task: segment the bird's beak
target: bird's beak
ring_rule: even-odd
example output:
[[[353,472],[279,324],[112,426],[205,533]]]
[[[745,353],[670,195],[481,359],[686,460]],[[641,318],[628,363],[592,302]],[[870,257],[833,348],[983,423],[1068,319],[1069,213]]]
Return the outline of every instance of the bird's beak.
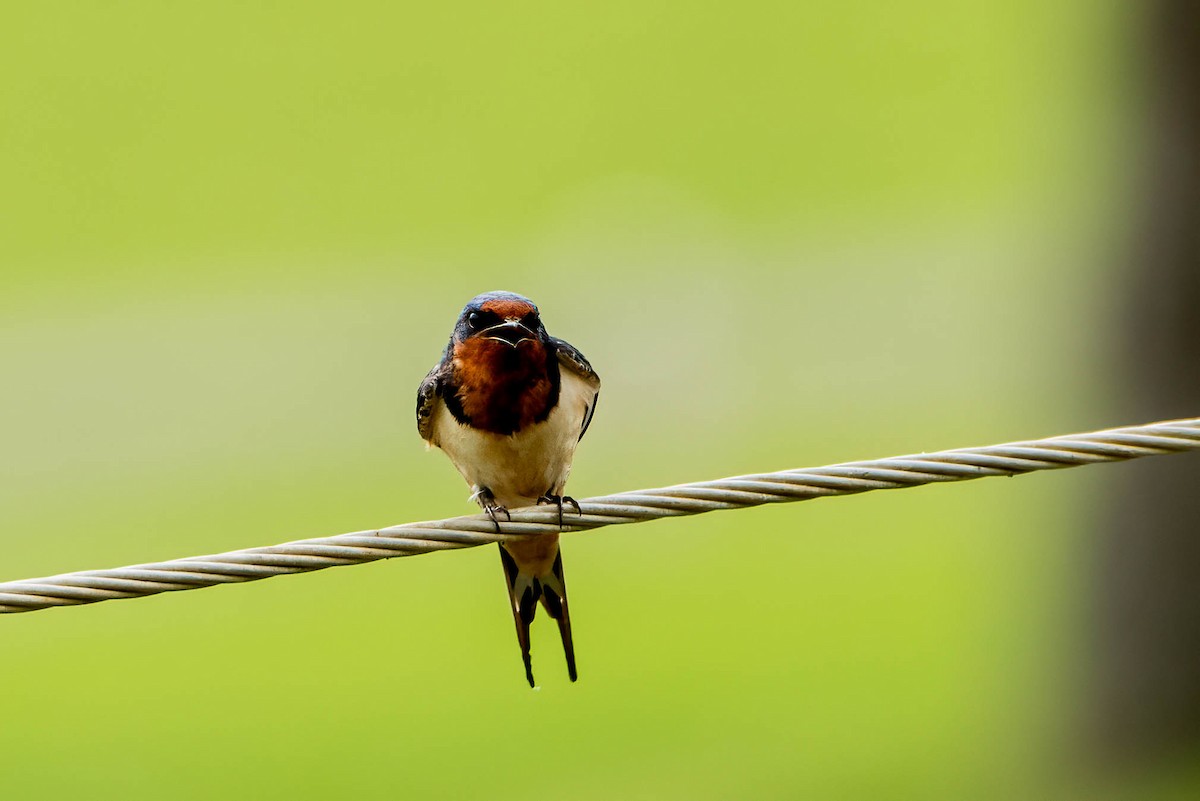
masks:
[[[481,333],[485,338],[500,341],[513,347],[526,340],[532,341],[535,337],[533,332],[516,320],[508,320],[503,323],[484,329]]]

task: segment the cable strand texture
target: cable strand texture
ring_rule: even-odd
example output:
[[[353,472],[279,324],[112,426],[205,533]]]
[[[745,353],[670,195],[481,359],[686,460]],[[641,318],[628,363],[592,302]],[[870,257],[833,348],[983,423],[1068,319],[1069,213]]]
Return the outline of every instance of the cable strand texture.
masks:
[[[595,497],[580,501],[582,515],[567,514],[564,532],[721,510],[995,476],[1006,476],[1200,449],[1200,417],[1044,439],[734,477]],[[511,510],[511,521],[503,522],[500,534],[484,514],[408,524],[198,557],[0,583],[0,613],[15,613],[235,583],[391,558],[482,545],[520,536],[558,530],[558,511],[547,506]]]

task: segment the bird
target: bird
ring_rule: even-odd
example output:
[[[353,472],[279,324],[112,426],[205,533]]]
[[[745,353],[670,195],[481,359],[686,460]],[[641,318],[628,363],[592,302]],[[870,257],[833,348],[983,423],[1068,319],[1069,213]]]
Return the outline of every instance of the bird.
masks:
[[[557,505],[559,529],[563,526],[564,504],[581,513],[579,504],[564,492],[577,446],[589,428],[598,400],[601,379],[581,352],[565,341],[549,335],[532,300],[509,291],[490,291],[476,296],[462,308],[442,357],[418,387],[416,415],[418,431],[429,447],[441,448],[471,488],[471,496],[501,532],[500,518],[510,519],[507,509],[537,504]],[[558,624],[571,682],[578,680],[558,531],[498,544],[527,681],[534,688],[529,633],[539,602]]]

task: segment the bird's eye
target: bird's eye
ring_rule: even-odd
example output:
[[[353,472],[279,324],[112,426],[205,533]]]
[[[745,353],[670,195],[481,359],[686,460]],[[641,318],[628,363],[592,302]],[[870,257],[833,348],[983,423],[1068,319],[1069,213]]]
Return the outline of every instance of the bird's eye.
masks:
[[[539,324],[538,314],[536,312],[532,312],[522,317],[522,324],[531,329],[536,331]]]
[[[468,314],[467,320],[468,326],[472,328],[477,328],[481,321],[481,316],[476,312],[472,312]]]

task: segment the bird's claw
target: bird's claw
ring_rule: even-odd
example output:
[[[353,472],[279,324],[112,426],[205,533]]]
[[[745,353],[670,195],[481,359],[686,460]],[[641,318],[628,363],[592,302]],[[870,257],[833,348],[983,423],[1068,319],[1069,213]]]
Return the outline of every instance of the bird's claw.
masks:
[[[497,515],[503,514],[506,520],[511,522],[511,515],[506,507],[497,503],[491,490],[485,487],[481,487],[474,493],[472,497],[482,508],[492,521],[496,529],[496,533],[501,533],[501,529]]]
[[[574,509],[577,515],[582,515],[582,511],[578,502],[573,498],[569,496],[560,496],[547,493],[538,499],[537,503],[540,505],[545,504],[553,504],[557,506],[558,514],[558,523],[561,530],[564,526],[563,511],[564,504],[574,507]]]
[[[574,507],[575,512],[578,516],[582,516],[582,510],[579,503],[572,497],[568,496],[562,496],[560,500],[560,509],[563,502],[573,507]]]

